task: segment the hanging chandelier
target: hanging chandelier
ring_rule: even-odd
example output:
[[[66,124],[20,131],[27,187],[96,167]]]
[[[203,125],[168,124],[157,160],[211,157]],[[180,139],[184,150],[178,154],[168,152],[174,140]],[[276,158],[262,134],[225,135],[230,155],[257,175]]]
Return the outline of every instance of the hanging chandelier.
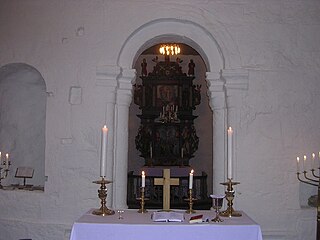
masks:
[[[175,44],[162,44],[159,49],[160,54],[165,55],[178,55],[181,51],[179,45]]]

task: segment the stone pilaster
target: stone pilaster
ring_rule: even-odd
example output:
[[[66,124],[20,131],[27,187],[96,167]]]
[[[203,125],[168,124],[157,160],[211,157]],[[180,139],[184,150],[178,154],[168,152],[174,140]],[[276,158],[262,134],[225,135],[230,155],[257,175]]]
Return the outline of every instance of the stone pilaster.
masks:
[[[120,73],[120,68],[116,66],[99,66],[96,71],[96,85],[105,89],[106,110],[105,111],[105,123],[108,128],[107,154],[106,175],[106,179],[113,181],[114,175],[113,177],[114,161],[114,155],[115,123],[114,121],[115,117],[116,87],[117,89],[117,78]],[[107,186],[108,191],[107,194],[107,207],[111,207],[113,204],[113,185],[112,183]]]
[[[213,188],[213,192],[218,193],[222,193],[224,190],[220,183],[226,179],[225,173],[227,168],[226,159],[227,156],[226,131],[229,125],[235,128],[238,121],[237,113],[241,106],[241,94],[248,89],[248,71],[240,69],[231,69],[227,70],[223,70],[220,72],[207,72],[206,76],[208,87],[208,94],[211,108],[213,112]],[[234,146],[233,153],[233,160],[236,161],[236,149]],[[237,136],[235,135],[235,141]],[[235,175],[235,168],[234,173]]]
[[[118,79],[118,87],[116,95],[116,108],[115,125],[116,133],[115,146],[114,144],[115,150],[114,173],[113,183],[114,187],[113,191],[114,195],[113,200],[113,209],[127,209],[127,202],[126,204],[127,197],[127,183],[128,161],[128,131],[129,109],[130,104],[132,100],[132,84],[136,77],[136,73],[135,69],[123,69]]]
[[[220,76],[220,72],[207,72],[206,76],[208,88],[209,103],[211,108],[213,112],[213,142],[213,157],[212,161],[213,169],[213,176],[212,183],[213,181],[213,186],[212,193],[223,193],[223,188],[220,184],[224,177],[224,164],[226,153],[225,135],[226,121],[226,109],[225,86],[225,82]]]
[[[226,69],[221,72],[221,77],[225,82],[226,99],[227,111],[227,124],[226,129],[230,126],[232,127],[234,132],[233,137],[233,168],[233,177],[237,182],[237,172],[238,160],[237,147],[238,137],[240,132],[239,128],[240,118],[240,113],[242,105],[242,100],[243,94],[247,91],[249,86],[248,79],[249,75],[247,70],[241,69]],[[227,167],[227,163],[225,161],[225,168]]]

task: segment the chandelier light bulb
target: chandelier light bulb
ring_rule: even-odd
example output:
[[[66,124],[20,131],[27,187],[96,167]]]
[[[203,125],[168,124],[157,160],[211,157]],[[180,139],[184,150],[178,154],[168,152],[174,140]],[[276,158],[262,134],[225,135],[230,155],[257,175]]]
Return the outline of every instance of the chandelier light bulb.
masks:
[[[180,47],[176,44],[164,44],[160,46],[159,50],[160,54],[165,55],[176,55],[180,53],[181,52]]]

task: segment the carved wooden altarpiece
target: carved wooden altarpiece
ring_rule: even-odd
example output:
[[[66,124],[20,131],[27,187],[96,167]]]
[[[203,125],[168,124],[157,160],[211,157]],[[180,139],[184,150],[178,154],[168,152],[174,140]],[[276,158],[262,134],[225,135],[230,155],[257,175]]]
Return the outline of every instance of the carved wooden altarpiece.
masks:
[[[195,76],[184,74],[178,60],[172,62],[167,55],[164,61],[157,62],[152,72],[146,74],[146,70],[142,71],[142,85],[134,85],[134,103],[138,105],[142,112],[137,116],[142,120],[135,141],[136,147],[145,161],[145,166],[189,166],[189,159],[193,157],[198,147],[199,140],[194,125],[194,120],[197,116],[193,116],[193,111],[200,103],[201,99],[200,90],[201,86],[192,84]]]
[[[176,172],[174,169],[180,169],[185,173],[181,175],[175,175],[179,181],[179,186],[170,186],[170,203],[165,203],[171,207],[185,209],[188,207],[187,202],[183,200],[188,197],[188,172],[191,168],[189,161],[194,155],[198,148],[199,138],[196,133],[194,121],[197,117],[192,113],[200,103],[201,99],[200,90],[202,86],[193,84],[195,78],[194,73],[195,64],[191,59],[186,70],[188,74],[183,72],[181,65],[182,61],[178,58],[174,61],[170,61],[169,57],[165,56],[164,61],[160,61],[157,56],[153,61],[157,63],[151,72],[147,72],[146,67],[148,64],[145,58],[141,64],[141,84],[134,85],[134,103],[138,105],[142,112],[137,115],[140,119],[140,126],[135,141],[136,149],[140,152],[140,156],[144,159],[144,165],[143,170],[147,171],[145,193],[149,199],[146,203],[146,208],[161,208],[163,204],[164,190],[163,186],[157,186],[158,182],[157,178],[167,178],[161,174],[150,174],[160,168],[164,169],[169,168]],[[209,209],[211,205],[211,201],[207,195],[207,175],[203,171],[201,175],[195,176],[194,181],[194,192],[197,199],[194,209]],[[141,177],[139,174],[134,174],[132,171],[128,173],[128,204],[129,208],[139,208],[136,198],[140,195]]]

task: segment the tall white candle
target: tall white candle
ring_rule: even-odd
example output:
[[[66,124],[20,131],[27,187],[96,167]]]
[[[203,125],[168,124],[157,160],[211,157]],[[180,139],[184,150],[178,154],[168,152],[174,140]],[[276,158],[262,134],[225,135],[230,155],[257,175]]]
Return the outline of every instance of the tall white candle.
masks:
[[[9,167],[9,153],[6,153],[6,169],[10,168]]]
[[[307,158],[305,154],[303,158],[303,171],[306,171],[306,162]]]
[[[0,151],[0,165],[2,165],[2,153]]]
[[[107,152],[107,135],[108,129],[105,124],[104,127],[102,129],[101,146],[101,151],[100,168],[100,175],[101,177],[105,177],[106,175],[106,170]]]
[[[297,172],[300,172],[300,161],[299,157],[295,158],[297,159]]]
[[[181,157],[183,160],[184,156],[184,148],[181,148]]]
[[[229,127],[227,131],[227,136],[228,134],[227,141],[227,172],[227,177],[228,179],[232,179],[232,154],[233,142],[232,144],[233,131],[231,127]]]
[[[316,168],[315,159],[315,153],[312,153],[312,160],[311,165],[311,169],[315,169]]]
[[[194,171],[193,168],[189,174],[189,189],[192,189],[193,187],[193,175]]]
[[[153,156],[153,152],[152,143],[150,143],[150,157],[152,160]]]
[[[145,173],[146,172],[142,171],[142,180],[141,187],[145,187]]]

